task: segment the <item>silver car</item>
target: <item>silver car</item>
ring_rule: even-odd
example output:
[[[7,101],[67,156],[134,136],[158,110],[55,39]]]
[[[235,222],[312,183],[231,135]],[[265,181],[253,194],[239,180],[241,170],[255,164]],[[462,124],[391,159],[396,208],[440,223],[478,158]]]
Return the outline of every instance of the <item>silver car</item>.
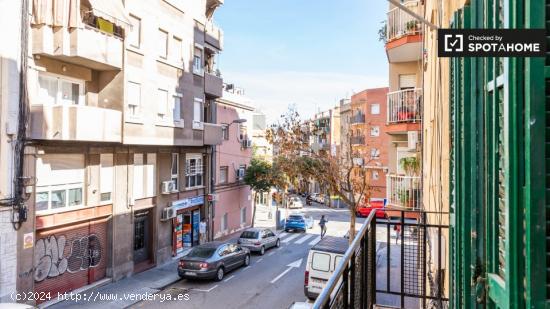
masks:
[[[257,228],[251,228],[242,232],[238,240],[238,244],[239,244],[243,247],[247,248],[251,251],[258,252],[262,255],[264,254],[266,249],[273,247],[280,247],[280,239],[274,232],[269,229]]]

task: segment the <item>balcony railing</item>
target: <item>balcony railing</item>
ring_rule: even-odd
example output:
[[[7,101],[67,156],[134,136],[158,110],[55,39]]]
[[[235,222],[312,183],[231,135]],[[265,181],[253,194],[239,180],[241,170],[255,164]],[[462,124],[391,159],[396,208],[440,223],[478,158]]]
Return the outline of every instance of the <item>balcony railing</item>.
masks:
[[[351,124],[361,124],[365,123],[365,115],[362,113],[358,113],[354,115],[353,115],[351,119]]]
[[[413,122],[421,122],[421,113],[422,89],[407,89],[398,91],[390,92],[387,95],[387,123],[389,124]]]
[[[352,136],[350,142],[353,145],[361,145],[365,144],[365,140],[364,136]]]
[[[366,219],[328,281],[313,305],[313,309],[338,308],[360,308],[364,309],[383,308],[446,308],[449,304],[449,292],[445,290],[446,253],[445,239],[449,226],[428,221],[430,217],[448,216],[449,213],[412,211],[396,211],[396,215],[387,219],[378,218],[373,210]]]
[[[392,206],[402,208],[413,210],[420,210],[422,205],[421,196],[422,187],[421,186],[421,180],[419,176],[410,176],[390,175],[386,175],[386,190],[388,206]]]
[[[422,29],[421,27],[421,23],[412,16],[403,10],[397,7],[396,7],[387,12],[387,28],[386,37],[387,41],[391,41],[404,36],[409,35],[421,33]],[[420,11],[420,1],[408,1],[402,4],[408,8],[419,15],[423,15]]]
[[[208,21],[206,25],[205,30],[206,35],[205,38],[206,42],[219,49],[223,49],[224,39],[224,35],[223,30],[216,25],[213,21]]]

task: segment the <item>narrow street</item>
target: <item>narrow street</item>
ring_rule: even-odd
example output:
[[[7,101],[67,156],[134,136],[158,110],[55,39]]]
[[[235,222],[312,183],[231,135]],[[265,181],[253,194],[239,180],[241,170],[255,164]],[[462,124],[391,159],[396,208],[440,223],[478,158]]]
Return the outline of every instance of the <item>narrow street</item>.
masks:
[[[175,296],[188,293],[190,299],[184,304],[185,308],[215,308],[224,303],[224,308],[287,308],[294,302],[302,302],[307,301],[303,291],[304,274],[308,252],[311,247],[320,240],[320,229],[317,222],[323,214],[329,219],[327,235],[343,237],[349,228],[349,209],[331,209],[318,204],[291,211],[313,216],[315,223],[313,228],[306,233],[280,233],[282,247],[269,249],[264,256],[252,254],[250,267],[241,268],[227,274],[224,280],[220,282],[210,281],[191,281],[183,279],[178,281],[159,292]],[[158,301],[139,302],[131,308],[174,308],[183,306],[180,302],[162,302]],[[364,219],[358,218],[358,228]]]

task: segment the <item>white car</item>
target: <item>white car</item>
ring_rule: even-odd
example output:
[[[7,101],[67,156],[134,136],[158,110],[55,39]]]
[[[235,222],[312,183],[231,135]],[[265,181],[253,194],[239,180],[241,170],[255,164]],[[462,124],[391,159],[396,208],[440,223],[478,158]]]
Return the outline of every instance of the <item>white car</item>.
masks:
[[[289,200],[288,208],[292,209],[296,209],[303,208],[303,204],[300,198],[296,196],[291,196]]]

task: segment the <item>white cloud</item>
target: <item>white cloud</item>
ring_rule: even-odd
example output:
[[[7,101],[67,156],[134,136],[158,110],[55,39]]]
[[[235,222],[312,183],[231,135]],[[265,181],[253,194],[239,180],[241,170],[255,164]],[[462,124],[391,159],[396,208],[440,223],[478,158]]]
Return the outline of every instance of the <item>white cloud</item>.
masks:
[[[324,72],[298,72],[289,71],[285,72],[224,72],[224,82],[234,84],[245,89],[246,95],[254,101],[256,106],[266,113],[269,122],[275,121],[279,116],[285,112],[290,104],[295,104],[302,118],[310,117],[318,110],[326,110],[336,105],[341,98],[349,97],[354,93],[368,88],[385,87],[388,83],[386,74],[379,76],[371,76]]]

